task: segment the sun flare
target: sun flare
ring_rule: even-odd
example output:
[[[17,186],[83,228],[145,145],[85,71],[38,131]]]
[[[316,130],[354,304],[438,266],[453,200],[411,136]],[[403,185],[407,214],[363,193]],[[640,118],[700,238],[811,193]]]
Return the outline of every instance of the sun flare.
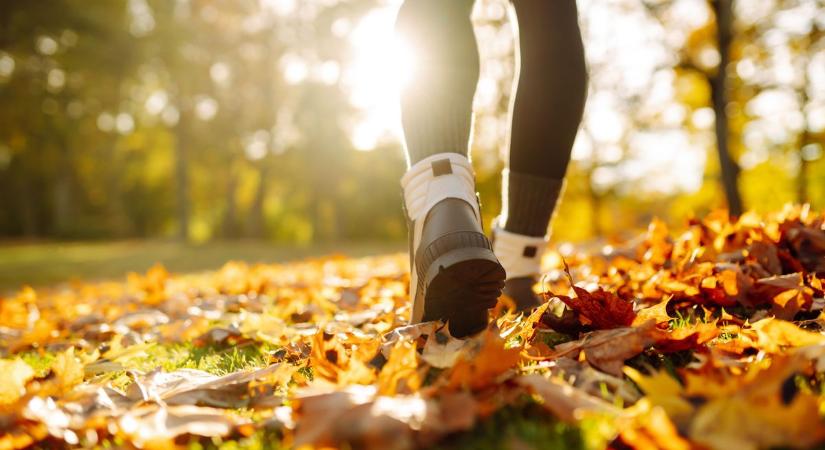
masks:
[[[384,7],[373,10],[366,15],[355,25],[349,38],[354,54],[344,81],[348,88],[350,102],[363,113],[353,126],[351,136],[354,147],[362,151],[370,151],[385,141],[398,139],[401,135],[400,124],[399,96],[402,88],[411,80],[415,65],[415,55],[412,47],[395,34],[394,29],[395,7]]]

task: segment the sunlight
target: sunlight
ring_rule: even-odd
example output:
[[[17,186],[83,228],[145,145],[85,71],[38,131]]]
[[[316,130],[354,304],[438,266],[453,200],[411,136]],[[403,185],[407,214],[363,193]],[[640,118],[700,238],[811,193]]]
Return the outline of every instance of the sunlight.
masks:
[[[349,37],[354,54],[352,60],[344,70],[343,81],[349,93],[350,103],[361,111],[362,115],[352,128],[352,141],[356,149],[363,151],[373,150],[383,141],[401,137],[400,122],[399,97],[400,91],[411,79],[414,68],[414,54],[413,49],[394,34],[395,7],[376,8],[363,17],[354,27]]]
[[[296,8],[297,4],[297,0],[261,0],[260,3],[263,8],[267,10],[271,11],[280,16],[285,16],[294,12]]]

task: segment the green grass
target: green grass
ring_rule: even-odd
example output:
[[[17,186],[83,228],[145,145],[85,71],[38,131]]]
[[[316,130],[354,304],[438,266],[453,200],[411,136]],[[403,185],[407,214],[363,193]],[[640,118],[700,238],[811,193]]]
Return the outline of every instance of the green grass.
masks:
[[[41,377],[47,374],[54,360],[55,356],[53,353],[47,352],[32,351],[18,354],[17,356],[29,365],[34,370],[35,376]]]
[[[503,408],[487,419],[480,422],[470,431],[449,436],[434,448],[441,450],[492,450],[506,448],[560,450],[572,450],[594,448],[590,446],[591,439],[585,435],[585,429],[566,424],[555,419],[539,405],[529,399],[523,399],[517,405]]]
[[[265,346],[250,345],[234,346],[209,346],[197,347],[191,343],[182,343],[180,344],[151,346],[144,354],[128,360],[124,364],[134,369],[145,371],[159,367],[166,371],[172,371],[184,368],[201,370],[216,375],[223,375],[242,370],[258,368],[267,365],[269,349]]]
[[[42,287],[74,280],[92,281],[110,279],[122,279],[130,271],[143,272],[156,263],[162,263],[172,272],[193,272],[216,269],[231,260],[241,260],[250,263],[278,263],[338,253],[355,257],[400,251],[404,250],[403,244],[378,242],[323,244],[304,246],[279,245],[260,241],[224,241],[197,245],[168,241],[115,241],[111,242],[80,242],[0,243],[0,294],[18,289],[24,285]]]
[[[116,362],[130,369],[146,372],[159,368],[167,372],[172,372],[179,369],[196,369],[220,376],[244,370],[252,370],[266,366],[269,362],[269,352],[274,349],[266,345],[258,345],[224,346],[210,345],[198,347],[191,343],[180,343],[167,345],[153,344],[149,345],[142,351],[126,357],[116,359]],[[124,371],[115,371],[100,375],[115,387],[124,389],[133,381]]]
[[[283,448],[280,443],[281,438],[276,431],[269,430],[259,430],[250,436],[241,438],[234,440],[221,438],[205,439],[191,439],[187,446],[188,450],[275,450]]]

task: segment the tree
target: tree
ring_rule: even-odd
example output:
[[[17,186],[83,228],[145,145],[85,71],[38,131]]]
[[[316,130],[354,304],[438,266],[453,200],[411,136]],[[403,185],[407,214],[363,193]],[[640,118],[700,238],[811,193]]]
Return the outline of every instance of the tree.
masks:
[[[743,211],[743,205],[738,183],[740,169],[730,154],[729,145],[729,127],[727,111],[728,101],[727,89],[728,91],[728,68],[730,64],[730,48],[733,37],[733,0],[711,0],[716,19],[716,42],[719,54],[719,63],[714,74],[710,75],[710,82],[715,122],[717,151],[721,169],[721,180],[728,203],[729,213],[734,216],[740,216]]]

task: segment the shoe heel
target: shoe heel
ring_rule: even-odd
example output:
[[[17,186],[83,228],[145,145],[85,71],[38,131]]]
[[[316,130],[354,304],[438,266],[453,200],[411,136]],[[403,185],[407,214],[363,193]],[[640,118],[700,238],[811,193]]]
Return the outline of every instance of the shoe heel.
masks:
[[[422,254],[419,266],[422,277],[420,281],[424,294],[424,320],[444,320],[448,322],[451,334],[456,337],[463,337],[481,331],[488,325],[488,310],[494,306],[503,289],[506,276],[505,271],[495,256],[486,237],[482,233],[472,232],[456,232],[445,236],[433,242]]]

